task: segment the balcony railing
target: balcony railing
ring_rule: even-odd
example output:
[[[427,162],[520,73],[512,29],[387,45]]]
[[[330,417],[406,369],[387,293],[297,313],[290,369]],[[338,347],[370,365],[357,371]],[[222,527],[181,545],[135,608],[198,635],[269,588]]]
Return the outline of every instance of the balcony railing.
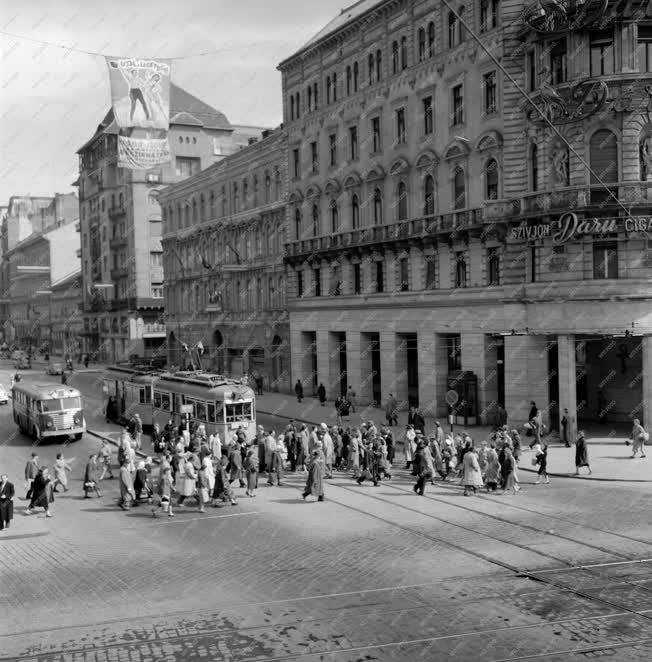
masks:
[[[128,297],[130,298],[114,299],[107,302],[107,308],[112,311],[125,310],[133,310],[143,308],[151,308],[158,309],[164,307],[164,298],[138,297]]]
[[[143,326],[143,333],[151,336],[156,335],[166,335],[166,328],[165,324],[155,323],[145,323]]]

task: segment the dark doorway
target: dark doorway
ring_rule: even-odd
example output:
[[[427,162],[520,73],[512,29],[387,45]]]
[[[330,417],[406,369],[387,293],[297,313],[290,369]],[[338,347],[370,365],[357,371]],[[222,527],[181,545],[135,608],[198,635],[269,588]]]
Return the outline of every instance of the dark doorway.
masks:
[[[339,360],[339,390],[341,395],[345,395],[348,387],[347,370],[346,339],[346,335],[343,331],[335,334],[337,341]]]
[[[312,395],[314,396],[317,394],[318,384],[318,374],[317,351],[317,347],[316,332],[313,332],[309,335],[313,336],[309,346],[310,357],[310,361],[312,380],[313,391]]]
[[[380,343],[380,338],[379,333],[370,333],[371,355],[372,383],[372,393],[373,403],[375,407],[379,407],[381,404],[381,366]]]
[[[497,375],[497,400],[501,407],[505,408],[505,353],[504,340],[502,337],[496,340],[496,355],[497,363],[496,367]]]
[[[417,333],[412,334],[406,334],[405,337],[407,360],[407,379],[408,401],[409,406],[419,407],[419,388],[418,365],[418,356]]]

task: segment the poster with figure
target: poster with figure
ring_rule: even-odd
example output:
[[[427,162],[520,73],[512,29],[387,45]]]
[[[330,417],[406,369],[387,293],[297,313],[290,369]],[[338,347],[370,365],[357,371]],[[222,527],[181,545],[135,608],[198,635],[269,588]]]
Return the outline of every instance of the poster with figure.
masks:
[[[121,128],[169,129],[170,81],[171,66],[169,60],[107,57],[111,89],[112,103],[116,123]]]

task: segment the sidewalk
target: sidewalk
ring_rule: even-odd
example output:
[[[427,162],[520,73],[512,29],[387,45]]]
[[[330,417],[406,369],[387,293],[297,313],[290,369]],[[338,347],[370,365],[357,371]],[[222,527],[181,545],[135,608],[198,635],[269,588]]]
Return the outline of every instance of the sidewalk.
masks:
[[[648,448],[648,458],[631,459],[632,447],[627,447],[624,442],[628,435],[629,426],[618,425],[615,430],[608,426],[586,428],[592,475],[587,475],[587,469],[582,467],[580,477],[575,477],[575,447],[567,448],[560,442],[556,433],[548,436],[548,466],[551,477],[573,478],[577,480],[652,483],[652,447]],[[316,398],[308,397],[300,405],[294,395],[266,392],[261,396],[257,396],[257,412],[318,426],[322,421],[330,426],[338,423],[333,402],[327,402],[322,407]],[[372,420],[378,425],[385,424],[385,409],[370,406],[358,409],[343,421],[344,427],[357,426],[363,421]],[[491,426],[466,426],[454,425],[454,432],[466,431],[477,444],[488,438],[492,430]],[[522,435],[524,448],[518,471],[536,474],[538,468],[531,465],[532,454],[528,446],[532,439]],[[401,442],[407,422],[407,410],[398,414],[399,426],[391,428],[397,441]],[[426,415],[426,434],[434,429],[435,420],[439,420],[446,433],[451,429],[445,418],[437,419]],[[403,449],[400,443],[397,449]]]

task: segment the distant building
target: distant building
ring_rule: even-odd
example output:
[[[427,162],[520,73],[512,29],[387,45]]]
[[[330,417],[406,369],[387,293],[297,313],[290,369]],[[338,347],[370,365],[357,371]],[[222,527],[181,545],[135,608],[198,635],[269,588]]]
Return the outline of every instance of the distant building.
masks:
[[[51,293],[50,298],[51,334],[50,355],[57,357],[70,357],[77,361],[81,355],[83,323],[83,314],[81,309],[82,293],[81,267],[77,271],[52,283],[50,289]]]
[[[287,184],[287,144],[285,131],[265,131],[263,140],[255,141],[217,164],[184,181],[164,189],[159,195],[164,221],[163,239],[166,313],[169,363],[184,366],[191,358],[183,349],[184,344],[191,348],[200,342],[204,348],[203,367],[234,377],[247,373],[254,378],[261,376],[267,389],[286,391],[291,387],[289,368],[289,329],[285,307],[286,286],[282,252],[285,239],[285,203]]]
[[[172,162],[146,171],[117,168],[117,126],[113,119],[113,112],[109,111],[90,140],[80,148],[79,203],[82,267],[84,330],[83,350],[104,361],[123,360],[131,355],[148,356],[160,351],[165,341],[165,331],[161,213],[157,198],[159,191],[166,185],[190,177],[237,150],[234,140],[235,129],[222,113],[173,84],[171,88],[171,100],[169,138]]]

